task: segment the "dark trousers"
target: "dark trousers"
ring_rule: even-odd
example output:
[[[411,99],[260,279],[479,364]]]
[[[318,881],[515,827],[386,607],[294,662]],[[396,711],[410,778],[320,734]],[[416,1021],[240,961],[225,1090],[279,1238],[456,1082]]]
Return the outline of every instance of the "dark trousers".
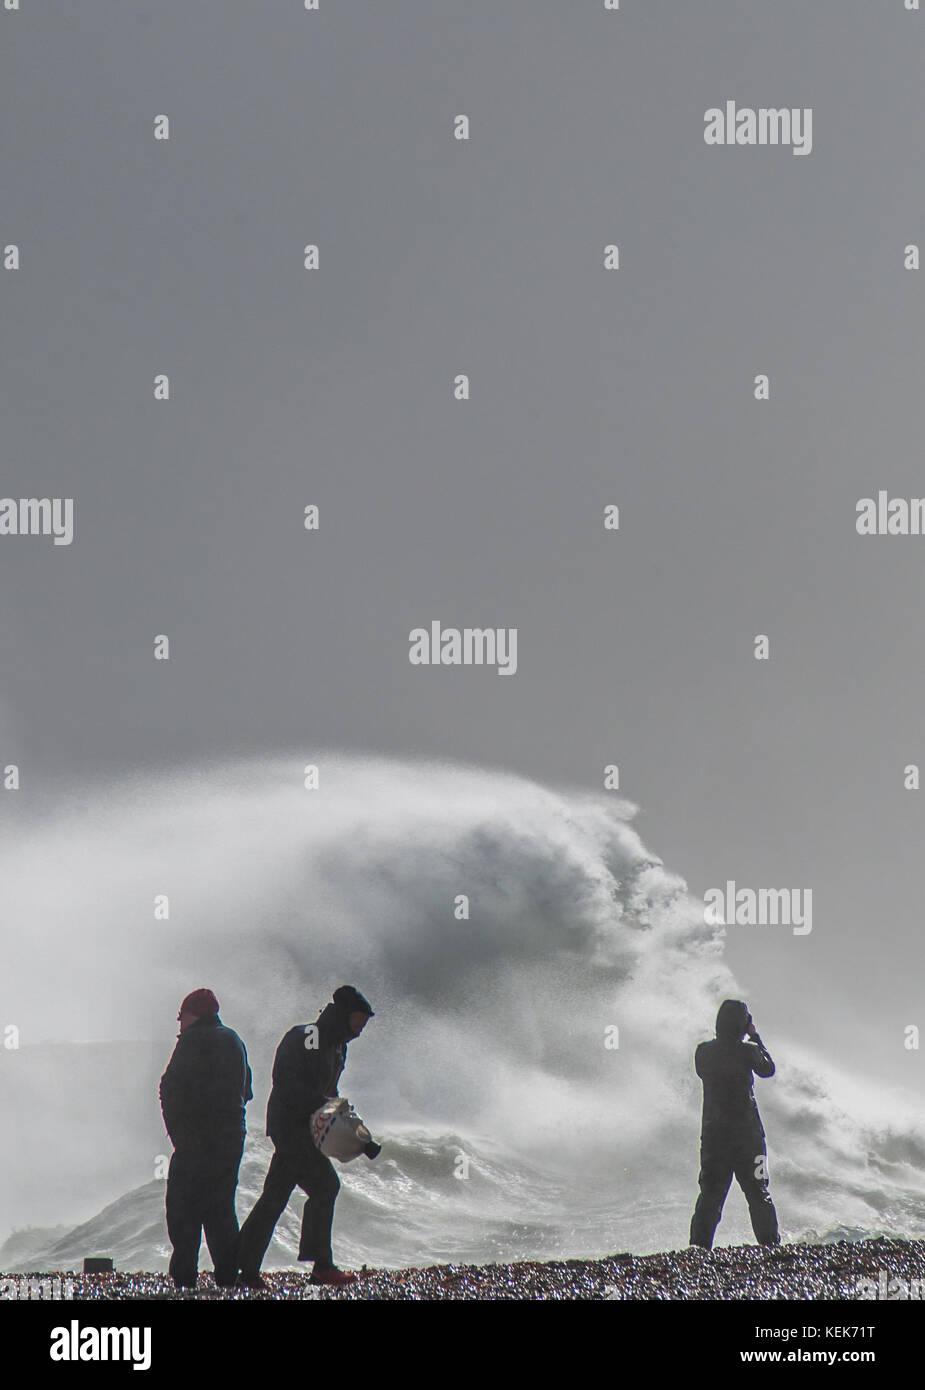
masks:
[[[758,1242],[767,1246],[780,1243],[776,1213],[769,1191],[768,1179],[756,1176],[759,1157],[764,1155],[764,1141],[747,1139],[708,1144],[701,1147],[700,1191],[690,1227],[690,1244],[711,1248],[714,1236],[733,1177],[737,1180],[747,1200],[753,1231]]]
[[[237,1265],[238,1224],[235,1209],[235,1195],[244,1140],[243,1135],[224,1140],[213,1139],[182,1145],[174,1151],[169,1167],[166,1194],[166,1223],[173,1250],[169,1271],[177,1286],[196,1285],[201,1237],[203,1230],[213,1262],[216,1282],[222,1285],[233,1284]]]
[[[241,1228],[238,1264],[244,1277],[256,1277],[276,1225],[288,1202],[294,1188],[298,1186],[307,1194],[308,1200],[304,1205],[299,1258],[314,1260],[319,1269],[333,1266],[331,1235],[335,1201],[341,1185],[332,1164],[310,1141],[288,1144],[275,1140],[275,1149],[260,1197]]]

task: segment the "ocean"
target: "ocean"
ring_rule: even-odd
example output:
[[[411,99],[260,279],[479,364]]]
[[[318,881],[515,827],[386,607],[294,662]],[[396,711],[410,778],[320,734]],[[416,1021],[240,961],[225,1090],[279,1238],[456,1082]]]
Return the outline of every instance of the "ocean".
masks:
[[[724,958],[724,928],[641,840],[633,826],[634,806],[614,794],[552,789],[513,775],[455,765],[311,753],[136,774],[122,781],[22,795],[14,813],[4,797],[0,873],[4,958],[0,1013],[0,1101],[5,1133],[0,1160],[0,1268],[77,1268],[85,1255],[112,1255],[120,1269],[164,1270],[170,1253],[163,1221],[164,1169],[170,1151],[157,1104],[157,1083],[174,1045],[178,1000],[201,984],[215,989],[224,1021],[245,1039],[255,1077],[237,1211],[243,1220],[259,1191],[271,1150],[262,1128],[273,1052],[288,1027],[313,1020],[339,983],[353,983],[370,998],[376,1015],[350,1049],[341,1087],[384,1147],[380,1158],[341,1165],[334,1250],[341,1266],[397,1266],[642,1253],[684,1246],[697,1187],[700,1090],[691,1059],[724,997],[744,997]],[[913,1105],[839,1076],[824,1058],[808,1056],[763,1014],[758,1022],[779,1070],[755,1088],[768,1136],[771,1188],[786,1241],[925,1235],[925,1132]],[[301,1202],[297,1193],[277,1230],[265,1267],[294,1263]],[[734,1185],[718,1235],[719,1245],[752,1239],[744,1201]],[[319,767],[318,789],[303,786],[308,762]]]

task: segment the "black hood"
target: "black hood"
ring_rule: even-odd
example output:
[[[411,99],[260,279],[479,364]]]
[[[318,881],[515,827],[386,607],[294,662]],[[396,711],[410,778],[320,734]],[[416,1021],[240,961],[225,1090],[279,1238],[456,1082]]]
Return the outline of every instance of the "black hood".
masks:
[[[329,1036],[339,1041],[346,1041],[351,1040],[347,1010],[336,1003],[331,1002],[325,1007],[316,1022],[320,1029],[329,1030]]]
[[[335,990],[332,997],[334,1003],[345,1010],[348,1014],[355,1011],[363,1012],[370,1017],[374,1016],[372,1008],[368,1000],[352,985],[342,985]]]
[[[740,1041],[745,1033],[749,1015],[748,1007],[744,1002],[739,1000],[728,999],[723,1001],[717,1013],[715,1029],[717,1039],[728,1041]]]

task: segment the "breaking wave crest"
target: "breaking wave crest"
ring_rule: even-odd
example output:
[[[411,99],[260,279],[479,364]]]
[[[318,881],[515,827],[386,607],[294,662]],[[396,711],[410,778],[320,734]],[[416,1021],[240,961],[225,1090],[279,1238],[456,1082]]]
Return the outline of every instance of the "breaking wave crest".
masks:
[[[377,1016],[351,1050],[342,1088],[386,1147],[374,1165],[362,1159],[343,1169],[334,1245],[343,1262],[393,1265],[643,1251],[683,1246],[696,1189],[700,1094],[690,1059],[723,997],[741,993],[723,959],[723,928],[704,922],[703,907],[642,843],[631,823],[635,808],[610,796],[554,791],[513,776],[443,765],[332,756],[321,760],[320,788],[304,789],[301,763],[281,758],[208,768],[24,802],[5,820],[0,870],[7,943],[0,1023],[16,1022],[23,1041],[0,1070],[0,1099],[21,1137],[4,1150],[0,1229],[33,1224],[5,1253],[20,1268],[41,1255],[63,1267],[89,1253],[113,1253],[122,1266],[165,1269],[167,1249],[156,1163],[167,1147],[156,1103],[157,1079],[172,1048],[177,1001],[192,987],[209,983],[221,1001],[223,1017],[246,1041],[256,1079],[238,1206],[242,1218],[258,1193],[269,1154],[262,1118],[275,1044],[291,1023],[311,1020],[339,982],[355,982],[372,1001]],[[775,1198],[785,1239],[925,1234],[925,1133],[910,1114],[884,1122],[870,1096],[837,1103],[824,1064],[793,1052],[775,1035],[776,1080],[760,1084]],[[271,1248],[269,1265],[292,1263],[300,1208],[294,1200]],[[743,1202],[731,1195],[720,1238],[729,1242],[751,1238]],[[169,919],[154,915],[160,896],[169,899]]]

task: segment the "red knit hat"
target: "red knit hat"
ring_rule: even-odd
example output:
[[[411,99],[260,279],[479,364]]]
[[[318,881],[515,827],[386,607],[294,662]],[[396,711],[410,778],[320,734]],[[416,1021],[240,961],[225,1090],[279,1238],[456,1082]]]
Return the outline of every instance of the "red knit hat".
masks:
[[[181,1004],[178,1017],[184,1013],[189,1013],[197,1017],[202,1017],[219,1014],[219,1004],[217,998],[210,989],[204,987],[195,990],[186,996]]]

